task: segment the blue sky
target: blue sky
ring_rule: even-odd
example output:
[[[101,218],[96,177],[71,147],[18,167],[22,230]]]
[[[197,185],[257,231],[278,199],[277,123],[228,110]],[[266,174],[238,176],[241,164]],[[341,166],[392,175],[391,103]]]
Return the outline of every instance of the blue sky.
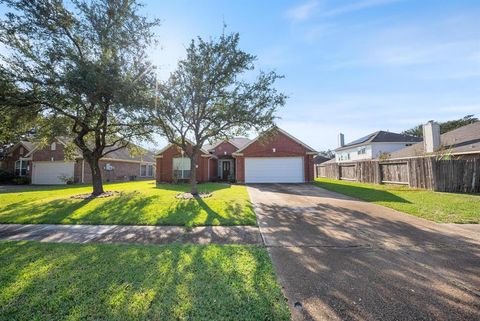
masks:
[[[175,67],[178,59],[184,57],[185,48],[194,36],[215,37],[221,34],[224,21],[227,25],[227,32],[240,32],[242,49],[257,56],[257,68],[267,71],[274,70],[286,77],[278,82],[277,87],[289,96],[286,106],[279,111],[278,125],[317,150],[336,148],[337,133],[344,132],[347,142],[377,130],[401,131],[430,120],[444,121],[473,114],[480,118],[480,1],[456,0],[302,0],[298,1],[264,0],[185,0],[165,1],[143,0],[145,15],[161,19],[163,25],[156,30],[159,38],[159,47],[151,50],[151,60],[160,67],[158,76],[164,80]],[[167,142],[160,137],[154,143],[145,145],[155,150],[163,147]]]
[[[377,130],[400,131],[431,119],[442,121],[472,114],[480,115],[480,14],[480,1],[376,0],[336,1],[317,0],[297,1],[216,1],[212,0],[190,1],[152,1],[145,1],[147,15],[162,19],[162,25],[158,30],[160,47],[152,51],[152,60],[161,67],[159,73],[161,78],[166,78],[178,59],[184,56],[185,47],[194,36],[211,37],[218,36],[222,31],[223,20],[228,25],[227,31],[240,32],[242,49],[258,56],[257,68],[264,70],[274,70],[286,77],[277,84],[289,97],[286,106],[279,111],[278,125],[318,150],[336,148],[337,133],[344,132],[348,141]]]

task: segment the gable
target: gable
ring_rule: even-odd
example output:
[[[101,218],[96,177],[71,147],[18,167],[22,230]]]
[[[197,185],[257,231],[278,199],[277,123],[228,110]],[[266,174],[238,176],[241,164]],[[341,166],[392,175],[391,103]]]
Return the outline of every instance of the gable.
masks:
[[[278,129],[274,129],[266,134],[261,135],[256,139],[236,153],[242,154],[246,157],[251,156],[253,157],[258,156],[291,156],[304,155],[308,153],[315,153],[312,149],[283,131]]]
[[[231,155],[232,154],[239,149],[229,141],[223,141],[214,148],[213,149],[213,154],[217,156],[227,155]]]

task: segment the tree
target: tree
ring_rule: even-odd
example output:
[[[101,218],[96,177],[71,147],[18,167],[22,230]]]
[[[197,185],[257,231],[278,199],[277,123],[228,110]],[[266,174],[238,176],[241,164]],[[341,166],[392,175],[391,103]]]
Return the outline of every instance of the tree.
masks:
[[[46,124],[52,124],[61,119],[63,123],[63,131],[67,130],[91,169],[94,196],[102,194],[103,190],[99,159],[116,150],[127,147],[132,139],[148,138],[150,130],[146,121],[144,109],[153,102],[155,81],[154,69],[145,58],[147,49],[155,41],[152,29],[159,24],[158,20],[149,20],[138,13],[140,6],[135,0],[76,0],[66,5],[60,0],[17,1],[3,0],[10,10],[0,24],[0,42],[8,48],[8,52],[0,56],[0,74],[2,85],[10,89],[9,94],[1,96],[0,106],[5,106],[20,113],[27,113],[36,116],[40,115]],[[49,135],[54,135],[56,131],[48,130]]]
[[[473,115],[467,115],[462,118],[439,123],[440,129],[440,133],[442,134],[463,126],[479,121],[480,120]],[[402,134],[410,135],[419,137],[423,137],[423,125],[420,124],[408,130],[402,132]]]
[[[327,150],[317,152],[319,153],[317,154],[325,157],[329,159],[331,159],[335,157],[335,155],[334,151],[333,151],[329,149]]]
[[[160,133],[166,137],[169,142],[182,150],[191,160],[191,169],[190,173],[191,191],[193,195],[197,195],[196,167],[200,154],[200,149],[205,142],[228,137],[245,134],[250,129],[258,130],[271,126],[274,121],[277,108],[284,105],[286,96],[276,90],[273,86],[274,82],[281,77],[274,72],[265,73],[261,71],[254,81],[247,81],[245,75],[248,71],[251,75],[256,57],[239,49],[239,33],[227,34],[223,33],[219,38],[206,41],[199,37],[191,42],[185,59],[180,61],[176,70],[170,75],[169,79],[158,85],[158,101],[152,117]]]

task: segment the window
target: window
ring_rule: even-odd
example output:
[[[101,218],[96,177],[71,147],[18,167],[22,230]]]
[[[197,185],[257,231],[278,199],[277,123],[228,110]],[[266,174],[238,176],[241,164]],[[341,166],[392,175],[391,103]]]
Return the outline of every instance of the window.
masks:
[[[16,176],[26,176],[28,171],[27,162],[28,161],[18,160],[15,163],[15,167],[14,171]]]
[[[358,155],[361,155],[366,154],[366,147],[363,147],[358,150]]]
[[[140,171],[141,169],[140,176],[143,177],[152,177],[153,175],[153,165],[142,165],[144,164],[140,165]]]
[[[184,157],[180,157],[182,158],[173,158],[173,174],[174,178],[181,179],[188,179],[190,176],[190,171],[191,163],[190,158]]]
[[[54,141],[51,145],[51,151],[55,151],[56,149],[56,144]]]

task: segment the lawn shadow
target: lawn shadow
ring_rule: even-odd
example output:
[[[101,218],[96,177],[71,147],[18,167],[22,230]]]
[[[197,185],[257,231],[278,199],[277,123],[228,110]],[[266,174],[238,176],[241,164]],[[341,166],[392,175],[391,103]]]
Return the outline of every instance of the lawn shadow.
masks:
[[[399,196],[392,193],[387,190],[377,189],[373,183],[371,187],[366,187],[351,185],[346,185],[341,182],[337,183],[332,182],[316,181],[312,183],[315,186],[331,191],[339,193],[355,198],[370,202],[386,202],[407,203],[411,203],[411,202]]]
[[[57,199],[44,203],[38,204],[36,200],[28,202],[22,201],[10,204],[0,210],[0,222],[5,223],[19,223],[40,224],[44,223],[59,224],[70,216],[76,211],[90,203],[93,199],[74,200],[67,198],[62,199]]]
[[[255,247],[174,245],[164,246],[142,246],[47,244],[28,242],[0,243],[0,262],[4,268],[0,272],[0,287],[2,308],[0,312],[0,319],[54,319],[161,320],[180,319],[203,320],[236,320],[241,310],[243,320],[288,320],[289,316],[266,253],[263,249]]]

